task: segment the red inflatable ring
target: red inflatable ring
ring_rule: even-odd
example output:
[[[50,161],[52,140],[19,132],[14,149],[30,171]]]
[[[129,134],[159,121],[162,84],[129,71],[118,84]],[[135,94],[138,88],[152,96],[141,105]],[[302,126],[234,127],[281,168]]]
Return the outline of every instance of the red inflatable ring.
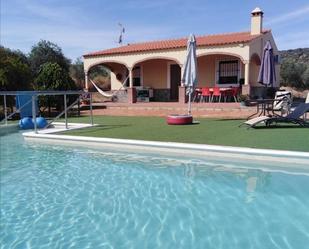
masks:
[[[166,120],[167,122],[167,124],[172,125],[181,125],[192,124],[193,120],[193,119],[192,115],[179,115],[175,114],[177,115],[169,115]]]

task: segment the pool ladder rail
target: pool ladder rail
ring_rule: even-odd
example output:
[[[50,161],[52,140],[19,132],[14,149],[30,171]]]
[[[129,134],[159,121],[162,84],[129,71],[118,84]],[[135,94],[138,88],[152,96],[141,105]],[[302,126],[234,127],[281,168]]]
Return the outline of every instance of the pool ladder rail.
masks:
[[[30,92],[18,92],[9,91],[0,93],[4,99],[4,103],[3,107],[4,111],[4,119],[1,120],[0,123],[4,123],[7,127],[8,123],[8,120],[12,118],[15,114],[19,113],[21,109],[32,102],[32,117],[34,121],[34,130],[36,134],[38,132],[37,125],[35,121],[36,119],[36,107],[37,97],[41,95],[47,96],[54,95],[64,95],[64,110],[54,118],[48,122],[46,126],[42,129],[45,129],[51,126],[53,122],[54,122],[64,115],[65,121],[65,128],[68,129],[68,111],[76,105],[80,105],[81,100],[85,100],[89,101],[90,119],[91,126],[93,126],[93,115],[92,96],[92,92],[76,91],[40,91],[34,92],[36,93],[31,92],[32,98],[21,106],[15,110],[15,111],[8,115],[7,112],[7,96],[14,96],[22,94],[30,94]],[[67,107],[67,95],[78,95],[76,100],[71,104]]]

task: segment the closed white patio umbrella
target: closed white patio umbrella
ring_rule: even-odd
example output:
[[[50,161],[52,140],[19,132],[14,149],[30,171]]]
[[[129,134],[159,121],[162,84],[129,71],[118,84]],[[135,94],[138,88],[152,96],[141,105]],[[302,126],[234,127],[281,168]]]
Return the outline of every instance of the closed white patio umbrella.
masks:
[[[185,87],[186,87],[186,92],[189,96],[188,105],[188,114],[191,115],[191,96],[194,91],[195,87],[197,84],[197,66],[196,45],[196,40],[194,35],[190,34],[187,44],[187,56],[184,64],[184,68],[182,78],[182,82]]]

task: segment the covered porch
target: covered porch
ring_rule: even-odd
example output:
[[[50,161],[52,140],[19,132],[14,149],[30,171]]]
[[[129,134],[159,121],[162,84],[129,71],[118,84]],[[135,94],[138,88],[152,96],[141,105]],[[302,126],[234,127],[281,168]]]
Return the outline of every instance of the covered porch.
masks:
[[[105,61],[92,65],[89,69],[99,64],[109,68],[110,72],[110,92],[121,92],[122,95],[128,95],[122,102],[127,102],[131,103],[140,102],[177,102],[184,103],[186,100],[185,95],[185,91],[181,84],[182,64],[180,58],[164,56],[153,56],[135,61],[130,66],[122,61]],[[246,88],[250,85],[254,85],[258,74],[260,59],[256,53],[247,61],[237,54],[217,52],[211,53],[199,53],[197,61],[198,65],[198,89],[207,88],[212,88],[216,87],[221,89],[234,88],[238,88],[240,93],[242,87]]]

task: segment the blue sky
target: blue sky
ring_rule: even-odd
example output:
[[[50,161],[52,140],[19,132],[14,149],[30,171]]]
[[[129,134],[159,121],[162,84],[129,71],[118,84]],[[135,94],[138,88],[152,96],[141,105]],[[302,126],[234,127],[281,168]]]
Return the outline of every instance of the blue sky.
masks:
[[[130,43],[150,40],[185,37],[190,33],[199,34],[209,34],[250,30],[250,11],[258,5],[264,12],[264,27],[272,29],[279,49],[287,49],[301,47],[309,47],[309,0],[298,0],[294,1],[282,0],[269,0],[259,1],[235,0],[231,1],[225,0],[192,0],[188,1],[170,0],[153,0],[149,1],[143,0],[107,0],[1,0],[1,45],[14,49],[19,49],[26,53],[30,51],[31,47],[41,39],[49,40],[61,46],[65,55],[74,60],[78,57],[88,52],[117,46],[117,41],[119,34],[119,22],[125,26],[126,30],[123,43]]]

